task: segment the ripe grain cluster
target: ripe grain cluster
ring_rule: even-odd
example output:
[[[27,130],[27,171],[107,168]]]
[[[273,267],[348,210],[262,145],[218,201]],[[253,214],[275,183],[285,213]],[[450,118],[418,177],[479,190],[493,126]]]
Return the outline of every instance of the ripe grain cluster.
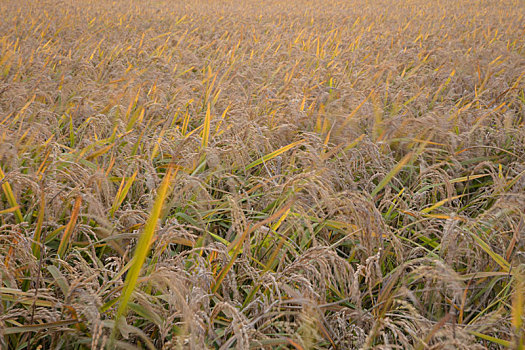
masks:
[[[197,0],[193,1],[155,0],[0,0],[0,348],[11,349],[354,349],[444,349],[525,348],[525,4],[522,0]]]

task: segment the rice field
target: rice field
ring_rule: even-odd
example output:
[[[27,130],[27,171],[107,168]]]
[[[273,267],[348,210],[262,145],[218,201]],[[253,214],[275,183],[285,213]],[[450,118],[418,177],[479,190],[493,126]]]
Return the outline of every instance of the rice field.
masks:
[[[525,349],[525,2],[521,0],[294,0],[197,0],[189,2],[176,0],[1,0],[0,15],[0,349]]]

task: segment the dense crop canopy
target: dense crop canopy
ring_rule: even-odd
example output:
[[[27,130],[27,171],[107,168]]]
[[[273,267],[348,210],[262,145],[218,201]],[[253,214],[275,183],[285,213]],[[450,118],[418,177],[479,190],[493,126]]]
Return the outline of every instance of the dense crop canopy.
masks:
[[[85,349],[140,348],[244,349],[463,348],[524,348],[525,260],[525,2],[521,0],[266,0],[144,0],[0,0],[0,349]]]

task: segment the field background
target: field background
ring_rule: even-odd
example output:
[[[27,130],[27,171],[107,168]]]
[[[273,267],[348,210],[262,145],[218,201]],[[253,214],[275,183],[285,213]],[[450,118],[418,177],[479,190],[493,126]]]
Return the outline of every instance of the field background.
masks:
[[[206,348],[329,349],[376,348],[455,349],[524,348],[525,260],[525,2],[520,0],[294,1],[117,1],[2,0],[0,12],[0,349]]]

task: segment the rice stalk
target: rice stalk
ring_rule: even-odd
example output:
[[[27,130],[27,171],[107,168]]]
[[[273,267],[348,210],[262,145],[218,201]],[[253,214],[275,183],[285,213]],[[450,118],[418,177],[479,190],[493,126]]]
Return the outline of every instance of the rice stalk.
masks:
[[[140,272],[149,251],[155,232],[158,220],[160,216],[163,205],[168,193],[172,178],[177,171],[172,167],[169,167],[159,188],[158,189],[156,198],[147,221],[138,242],[132,259],[132,263],[126,276],[124,284],[124,289],[119,300],[119,304],[115,318],[115,325],[112,332],[112,338],[113,340],[119,327],[119,322],[121,317],[125,316],[127,308],[134,290],[135,290]]]

